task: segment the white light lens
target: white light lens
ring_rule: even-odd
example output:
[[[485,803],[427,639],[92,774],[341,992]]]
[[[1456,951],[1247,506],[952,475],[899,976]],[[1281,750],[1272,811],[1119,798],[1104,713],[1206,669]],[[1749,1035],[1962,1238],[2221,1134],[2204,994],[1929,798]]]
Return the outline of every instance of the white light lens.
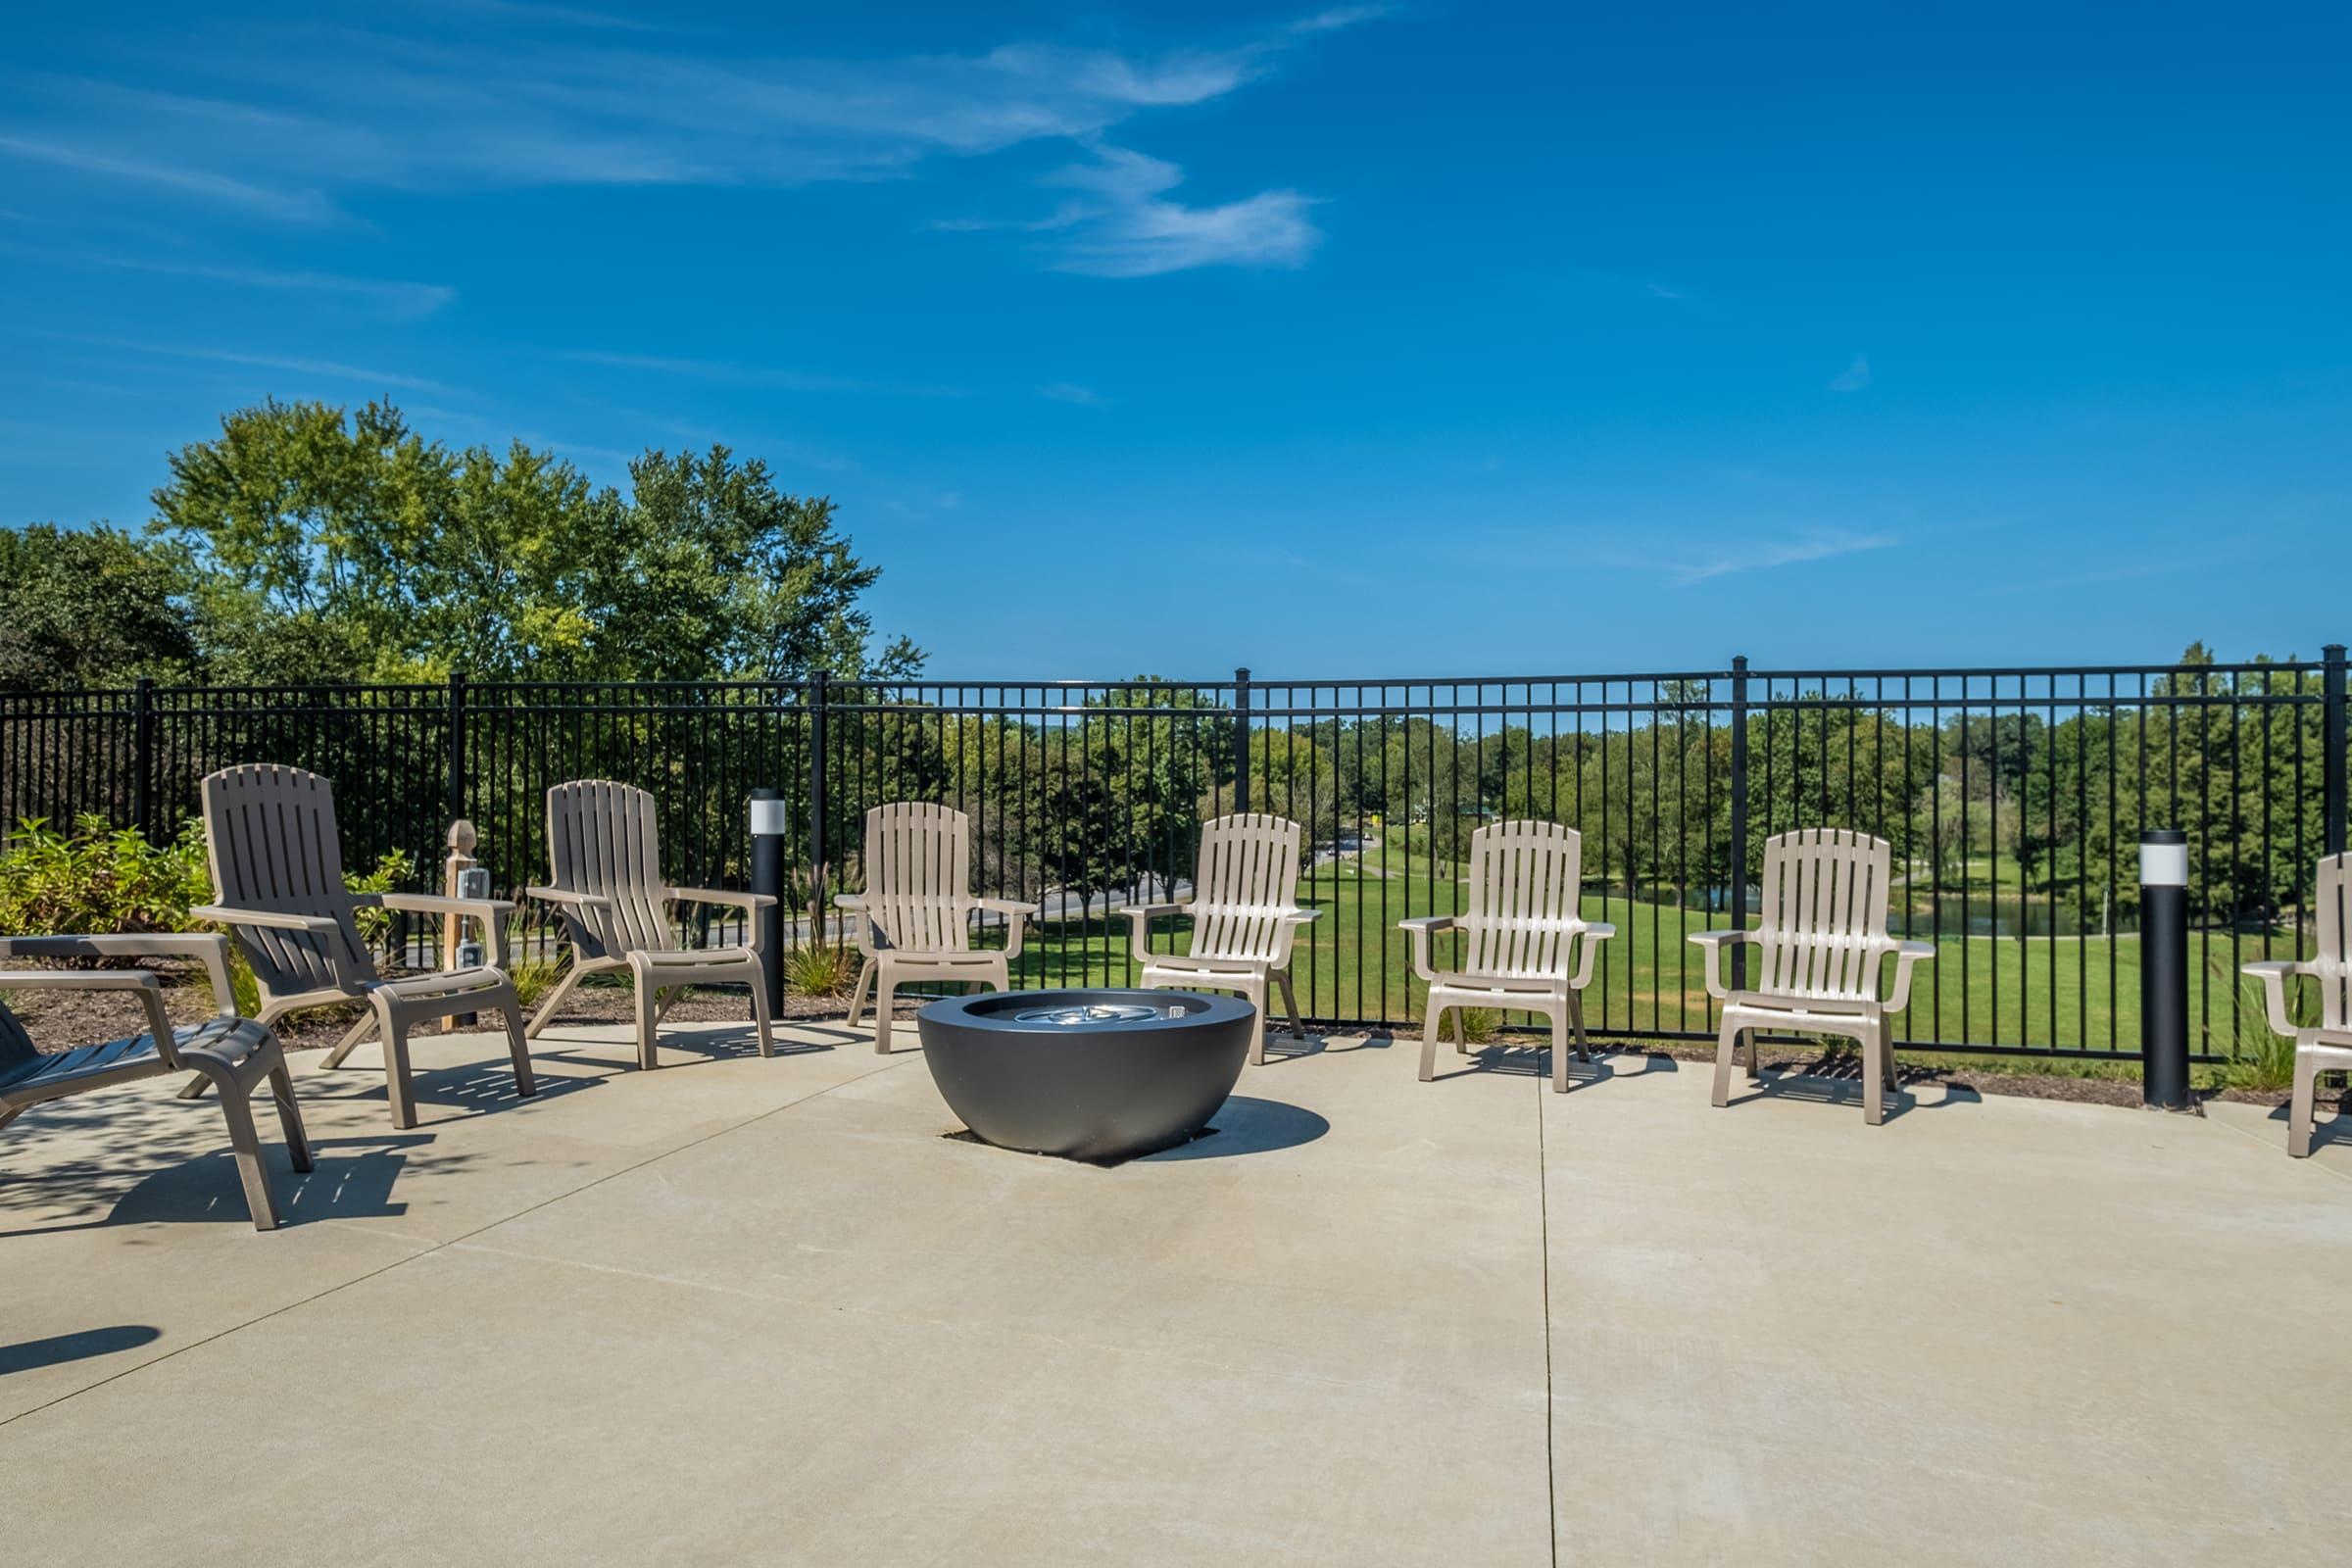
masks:
[[[2144,887],[2185,887],[2188,879],[2188,854],[2186,845],[2143,844],[2140,848],[2140,885]]]
[[[753,800],[750,804],[751,832],[756,836],[783,836],[789,831],[785,801],[779,800]]]

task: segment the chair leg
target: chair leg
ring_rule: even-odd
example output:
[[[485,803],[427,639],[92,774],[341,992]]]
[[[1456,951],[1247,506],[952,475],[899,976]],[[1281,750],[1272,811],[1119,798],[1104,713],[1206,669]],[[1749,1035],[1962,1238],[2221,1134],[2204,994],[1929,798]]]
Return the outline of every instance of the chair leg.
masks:
[[[1557,1093],[1568,1093],[1570,1085],[1568,1062],[1570,1030],[1568,1024],[1568,1010],[1564,1008],[1551,1012],[1552,1034],[1551,1048],[1552,1067],[1552,1089]],[[1589,1059],[1580,1046],[1577,1054],[1580,1060]],[[1580,1023],[1575,1032],[1580,1041],[1582,1032]],[[1572,996],[1568,1005],[1572,1008],[1574,1004]]]
[[[1466,1034],[1466,1010],[1458,1006],[1453,1009],[1452,1030],[1454,1044],[1458,1054],[1468,1054],[1468,1044]]]
[[[2295,1060],[2291,1101],[2287,1151],[2292,1158],[2305,1158],[2311,1154],[2314,1141],[2317,1084],[2320,1060],[2316,1054],[2298,1051]]]
[[[1266,1037],[1267,988],[1262,982],[1254,986],[1240,988],[1244,997],[1254,1004],[1255,1010],[1249,1060],[1251,1065],[1262,1065],[1266,1063],[1265,1045]]]
[[[1424,1028],[1424,1037],[1419,1068],[1419,1081],[1428,1082],[1433,1080],[1435,1058],[1444,1007],[1432,1002],[1428,1007]]]
[[[553,994],[543,1001],[525,1026],[524,1032],[526,1040],[536,1038],[556,1018],[563,1004],[583,977],[576,952],[572,967],[565,970]]]
[[[394,1127],[405,1130],[416,1126],[416,1113],[406,1022],[387,1010],[381,1020],[388,1102]]]
[[[892,1050],[892,1028],[895,1004],[896,976],[878,976],[875,994],[876,1012],[875,1025],[875,1052],[887,1055]]]
[[[378,1021],[371,1007],[342,1036],[321,1061],[321,1069],[339,1068],[352,1053],[375,1031]]]
[[[855,987],[847,1022],[851,1027],[855,1026],[869,995],[878,964],[876,959],[869,957],[862,961]]]
[[[315,1158],[302,1118],[289,1071],[282,1063],[270,1072],[269,1081],[288,1152],[291,1167],[298,1172],[311,1172],[315,1167]]]
[[[1877,1126],[1883,1124],[1887,1077],[1886,1032],[1883,1026],[1866,1031],[1863,1037],[1862,1091],[1866,1125]]]
[[[633,974],[634,1008],[638,1063],[641,1070],[654,1070],[659,1064],[656,1040],[659,1018],[659,988],[641,968]]]
[[[505,1022],[511,1057],[514,1066],[518,1098],[533,1098],[537,1092],[534,1073],[527,1047],[525,1030],[519,1003],[510,997],[500,1010]]]
[[[224,1078],[219,1085],[220,1105],[252,1220],[256,1230],[266,1231],[278,1228],[279,1218],[264,1168],[249,1098],[232,1079]]]
[[[1573,990],[1568,992],[1566,998],[1568,1013],[1572,1024],[1578,1061],[1591,1060],[1590,1048],[1581,1007],[1581,994]]]
[[[1718,1050],[1713,1079],[1712,1104],[1719,1108],[1728,1106],[1733,1066],[1743,1031],[1727,1018],[1719,1031]]]
[[[1286,969],[1276,973],[1273,977],[1278,983],[1285,1002],[1287,1012],[1291,1021],[1292,1038],[1301,1040],[1305,1038],[1301,1016],[1295,996],[1293,975]]]
[[[764,1058],[772,1058],[775,1052],[764,977],[756,974],[748,988],[751,994],[752,1012],[760,1054]]]

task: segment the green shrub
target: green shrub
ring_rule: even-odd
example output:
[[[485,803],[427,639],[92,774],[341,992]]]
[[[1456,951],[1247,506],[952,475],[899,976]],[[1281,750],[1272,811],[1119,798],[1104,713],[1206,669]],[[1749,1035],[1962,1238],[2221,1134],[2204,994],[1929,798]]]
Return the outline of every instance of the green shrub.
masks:
[[[526,932],[518,917],[508,928],[507,946],[510,956],[506,972],[514,989],[519,1006],[527,1011],[532,1010],[560,980],[564,970],[563,959],[532,954],[526,943]]]
[[[0,854],[0,930],[24,935],[170,932],[188,928],[188,909],[211,894],[201,824],[191,821],[168,844],[156,847],[135,829],[117,829],[100,816],[84,814],[64,834],[39,818],[25,820]]]

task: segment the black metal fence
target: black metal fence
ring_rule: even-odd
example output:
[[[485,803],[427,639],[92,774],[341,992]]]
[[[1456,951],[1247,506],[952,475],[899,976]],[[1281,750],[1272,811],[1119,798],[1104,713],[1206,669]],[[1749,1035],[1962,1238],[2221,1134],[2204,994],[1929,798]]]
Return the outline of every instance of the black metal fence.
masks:
[[[1418,1017],[1420,998],[1396,920],[1458,907],[1460,856],[1481,821],[1534,815],[1583,832],[1587,911],[1622,932],[1603,948],[1588,1021],[1606,1035],[1690,1039],[1712,1035],[1701,957],[1684,938],[1744,915],[1766,836],[1801,825],[1852,825],[1894,845],[1897,927],[1937,944],[1904,1025],[1913,1047],[2095,1057],[2137,1051],[2136,840],[2143,825],[2182,827],[2192,846],[2192,1008],[2203,1057],[2244,1055],[2269,1038],[2239,960],[2300,952],[2315,859],[2344,848],[2347,759],[2344,651],[2332,645],[2321,661],[2201,665],[1864,671],[1730,669],[1627,675],[1186,682],[467,683],[290,689],[187,687],[0,696],[0,808],[10,822],[91,813],[164,837],[193,814],[202,774],[241,760],[302,764],[334,780],[350,867],[404,853],[423,886],[454,817],[470,817],[499,889],[520,889],[544,870],[543,792],[568,777],[612,776],[656,794],[672,874],[687,883],[742,884],[749,858],[748,792],[779,788],[798,832],[788,856],[794,944],[836,937],[823,896],[856,885],[863,810],[888,800],[944,801],[973,816],[979,887],[1040,905],[1021,974],[1032,983],[1117,983],[1131,972],[1123,906],[1183,887],[1203,819],[1233,809],[1274,810],[1302,822],[1310,849],[1299,897],[1322,911],[1297,958],[1301,1004],[1322,1023],[1394,1028]]]

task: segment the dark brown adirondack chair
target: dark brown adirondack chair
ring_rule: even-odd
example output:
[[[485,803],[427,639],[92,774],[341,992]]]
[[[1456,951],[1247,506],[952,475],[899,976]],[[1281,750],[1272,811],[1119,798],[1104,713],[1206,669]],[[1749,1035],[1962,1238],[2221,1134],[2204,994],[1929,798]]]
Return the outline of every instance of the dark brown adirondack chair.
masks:
[[[219,1013],[202,1023],[174,1028],[166,1015],[160,977],[149,970],[64,971],[0,970],[0,991],[75,990],[132,993],[144,1008],[149,1033],[45,1055],[38,1053],[13,1014],[0,1004],[0,1128],[36,1104],[126,1082],[192,1071],[220,1091],[220,1103],[253,1224],[259,1231],[276,1228],[279,1216],[265,1173],[250,1101],[264,1080],[269,1081],[293,1167],[298,1173],[313,1170],[313,1158],[278,1040],[265,1024],[238,1018],[228,976],[225,939],[211,934],[0,937],[0,958],[193,956],[206,963]]]
[[[519,1095],[536,1094],[517,999],[498,961],[504,957],[503,919],[511,903],[408,893],[353,894],[345,887],[331,787],[322,776],[286,765],[250,764],[218,771],[202,780],[201,797],[216,902],[191,913],[228,927],[256,975],[263,996],[260,1019],[266,1026],[292,1012],[334,1004],[366,1001],[370,1010],[341,1039],[322,1065],[335,1068],[371,1034],[381,1031],[391,1117],[396,1128],[414,1127],[416,1117],[406,1038],[416,1022],[486,1012],[503,1013]],[[478,920],[492,964],[390,979],[380,978],[353,916],[363,906]],[[201,1095],[206,1081],[198,1078],[182,1097]]]
[[[670,886],[662,877],[654,798],[644,790],[612,781],[584,779],[551,788],[547,802],[552,885],[526,889],[528,896],[554,904],[571,938],[572,961],[554,995],[538,1009],[528,1029],[534,1038],[556,1017],[562,1001],[589,974],[628,970],[634,983],[638,1053],[641,1068],[657,1066],[656,1030],[670,1005],[691,985],[741,984],[749,987],[760,1054],[770,1057],[773,1048],[755,912],[776,901],[764,895]],[[669,910],[676,904],[728,905],[744,909],[749,930],[744,945],[715,949],[683,946]]]

